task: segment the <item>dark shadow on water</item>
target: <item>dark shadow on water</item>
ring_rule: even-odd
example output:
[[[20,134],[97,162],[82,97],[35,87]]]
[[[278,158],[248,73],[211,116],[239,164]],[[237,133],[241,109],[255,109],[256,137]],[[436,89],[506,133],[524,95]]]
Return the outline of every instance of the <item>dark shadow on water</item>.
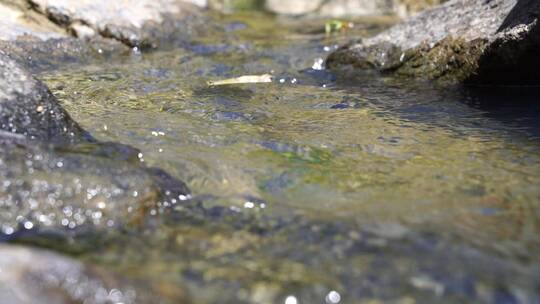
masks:
[[[416,81],[404,79],[383,78],[377,75],[356,73],[340,79],[332,89],[349,91],[352,100],[345,100],[330,108],[337,109],[344,108],[353,101],[358,103],[360,107],[373,106],[380,110],[380,115],[397,115],[401,119],[451,129],[459,134],[464,128],[506,133],[534,140],[540,140],[540,85],[517,85],[513,86],[475,85],[467,85],[441,86],[434,82]],[[491,125],[488,119],[496,123]]]
[[[540,140],[540,86],[509,86],[505,87],[487,86],[469,86],[464,88],[462,102],[475,109],[482,110],[484,116],[501,122],[510,127],[526,134],[536,140]]]
[[[499,39],[490,44],[490,45],[479,60],[477,72],[466,80],[469,83],[516,85],[528,84],[539,85],[540,81],[540,43],[540,22],[533,20],[538,20],[540,13],[540,1],[536,0],[519,0],[499,27],[498,32],[502,32],[506,30],[513,30],[515,36],[524,36],[518,39]],[[533,27],[528,33],[524,35],[511,29],[531,23]]]

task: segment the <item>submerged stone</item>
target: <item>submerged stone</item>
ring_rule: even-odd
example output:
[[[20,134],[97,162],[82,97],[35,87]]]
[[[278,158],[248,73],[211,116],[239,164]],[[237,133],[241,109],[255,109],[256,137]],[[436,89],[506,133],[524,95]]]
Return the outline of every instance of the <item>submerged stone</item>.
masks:
[[[89,303],[93,304],[118,303],[136,303],[139,297],[133,288],[124,286],[115,280],[111,275],[89,269],[79,262],[67,257],[47,251],[28,247],[0,245],[0,303],[21,304],[38,303],[47,304]]]
[[[327,67],[351,66],[357,69],[375,69],[385,73],[393,73],[398,75],[426,79],[436,79],[445,81],[504,82],[514,79],[537,82],[540,63],[535,54],[540,50],[539,25],[540,2],[536,1],[497,0],[491,1],[476,0],[472,1],[462,1],[454,0],[419,14],[371,38],[366,39],[357,44],[344,47],[330,55],[327,60]]]

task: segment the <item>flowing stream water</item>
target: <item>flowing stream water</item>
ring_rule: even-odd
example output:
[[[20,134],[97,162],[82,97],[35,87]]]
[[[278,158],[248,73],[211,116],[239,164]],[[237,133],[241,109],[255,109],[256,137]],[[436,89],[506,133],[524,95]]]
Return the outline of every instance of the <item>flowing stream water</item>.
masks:
[[[326,38],[323,21],[282,20],[263,16],[233,15],[220,18],[225,31],[207,33],[184,47],[141,53],[136,51],[110,63],[45,70],[40,75],[75,120],[100,140],[121,142],[141,149],[140,159],[150,165],[160,167],[187,183],[204,210],[219,210],[214,214],[172,216],[151,229],[125,235],[121,240],[76,255],[83,261],[105,267],[152,289],[162,303],[461,303],[465,302],[540,303],[540,144],[538,94],[536,88],[487,88],[437,85],[433,83],[396,79],[373,73],[333,73],[324,69],[323,59],[340,43],[359,35],[369,35],[387,26],[386,20],[358,22],[352,32]],[[273,73],[273,83],[208,87],[207,81],[263,73]]]

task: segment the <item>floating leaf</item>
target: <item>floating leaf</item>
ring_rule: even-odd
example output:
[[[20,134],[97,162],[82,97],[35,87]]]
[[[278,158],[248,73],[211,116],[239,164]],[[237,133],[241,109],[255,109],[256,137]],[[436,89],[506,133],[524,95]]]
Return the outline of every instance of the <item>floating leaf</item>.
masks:
[[[231,85],[238,84],[261,83],[268,83],[272,82],[273,78],[273,76],[269,74],[265,74],[261,75],[246,75],[235,78],[225,79],[226,80],[213,81],[209,81],[206,83],[210,86],[214,86]]]
[[[354,24],[351,22],[347,22],[339,20],[330,20],[325,23],[325,31],[326,35],[329,35],[334,32],[343,32],[348,30],[349,29],[354,27]]]

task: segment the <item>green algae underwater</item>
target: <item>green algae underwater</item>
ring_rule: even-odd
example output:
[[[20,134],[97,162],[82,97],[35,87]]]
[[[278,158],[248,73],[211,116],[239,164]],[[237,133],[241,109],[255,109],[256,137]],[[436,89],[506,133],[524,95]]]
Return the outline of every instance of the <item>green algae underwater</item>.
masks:
[[[121,142],[141,149],[140,159],[149,165],[159,167],[187,183],[195,198],[185,205],[164,203],[148,215],[157,218],[153,226],[138,230],[114,233],[107,241],[79,240],[81,248],[39,243],[71,254],[88,264],[102,266],[153,291],[158,303],[528,303],[540,302],[540,136],[531,124],[536,115],[512,119],[481,107],[484,100],[465,88],[391,78],[373,73],[341,75],[324,70],[323,59],[350,35],[369,35],[388,26],[388,20],[358,20],[353,32],[328,36],[324,32],[324,21],[287,20],[248,14],[220,17],[224,30],[202,36],[183,47],[150,52],[135,52],[111,63],[68,67],[43,71],[40,76],[74,119],[100,140]],[[274,82],[211,87],[206,82],[272,72]]]

